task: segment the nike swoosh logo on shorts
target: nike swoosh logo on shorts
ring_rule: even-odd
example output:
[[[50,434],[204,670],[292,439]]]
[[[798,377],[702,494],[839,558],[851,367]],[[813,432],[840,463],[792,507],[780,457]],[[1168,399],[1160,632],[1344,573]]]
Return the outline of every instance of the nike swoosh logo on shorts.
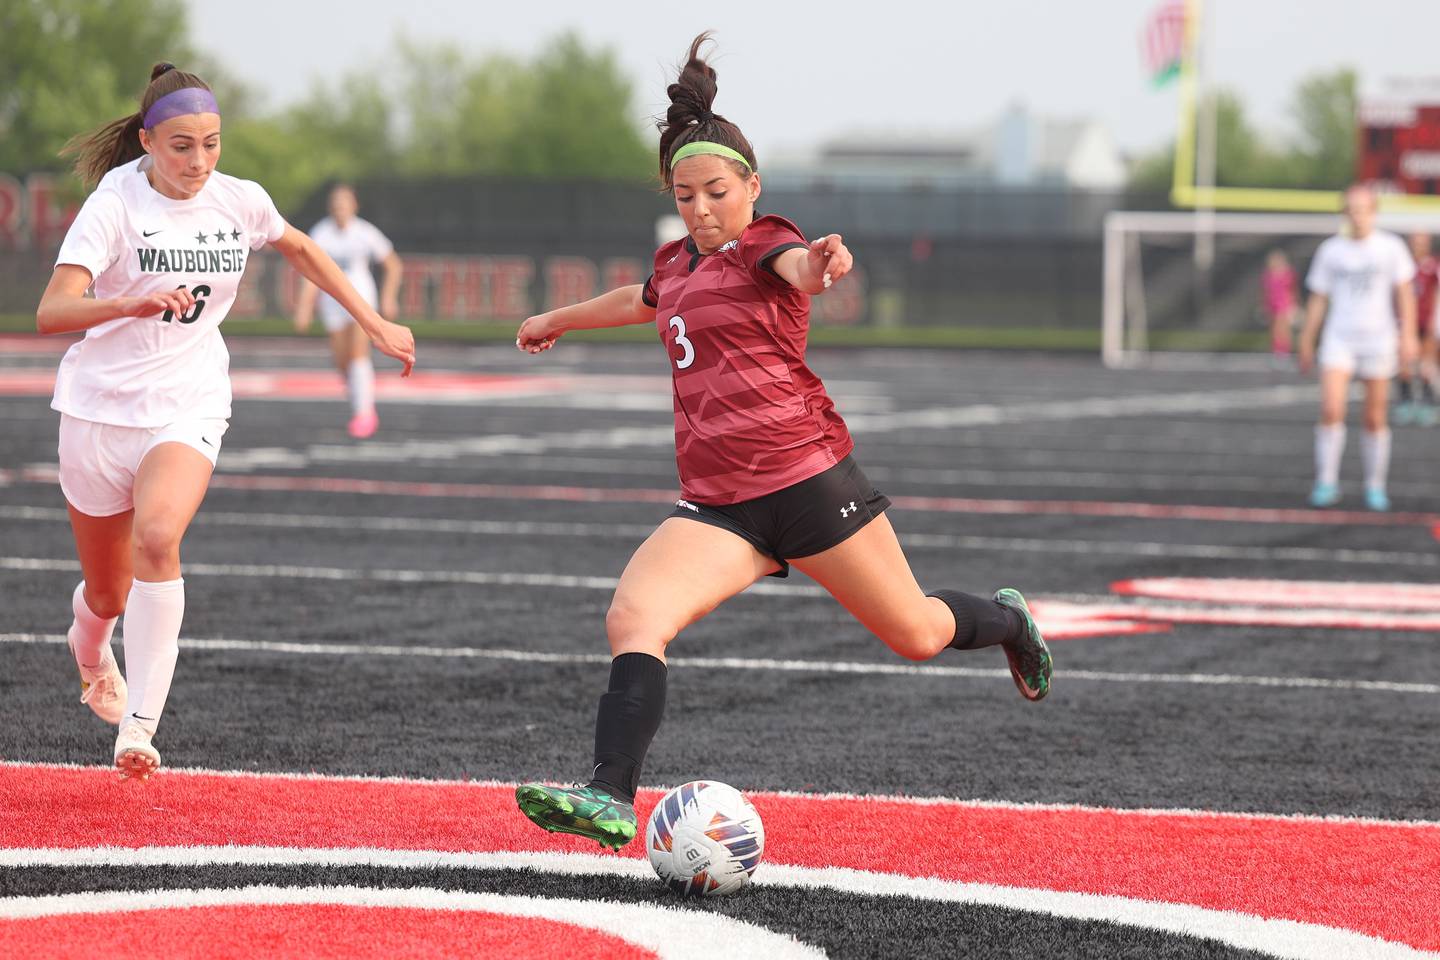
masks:
[[[206,438],[202,436],[200,439],[205,444],[213,447],[214,444]]]

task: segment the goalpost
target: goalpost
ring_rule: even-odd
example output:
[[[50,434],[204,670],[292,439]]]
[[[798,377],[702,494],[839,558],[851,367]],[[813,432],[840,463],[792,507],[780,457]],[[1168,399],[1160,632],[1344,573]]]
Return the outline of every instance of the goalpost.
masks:
[[[1202,219],[1192,212],[1115,211],[1106,216],[1103,235],[1102,360],[1107,367],[1127,367],[1182,356],[1268,349],[1268,325],[1261,282],[1267,256],[1271,250],[1283,251],[1294,274],[1298,324],[1305,305],[1304,278],[1316,248],[1328,236],[1339,232],[1342,222],[1337,214],[1302,214],[1210,212]],[[1379,214],[1378,227],[1405,236],[1417,230],[1431,235],[1440,254],[1440,211]],[[1194,257],[1195,237],[1202,231],[1214,236],[1213,255],[1207,267],[1198,266]]]

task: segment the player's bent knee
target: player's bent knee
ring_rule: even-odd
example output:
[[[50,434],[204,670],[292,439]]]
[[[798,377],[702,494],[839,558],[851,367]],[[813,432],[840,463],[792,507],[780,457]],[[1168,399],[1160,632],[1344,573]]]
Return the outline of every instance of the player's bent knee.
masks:
[[[159,522],[151,522],[135,527],[132,536],[136,556],[151,564],[161,564],[174,560],[178,560],[180,543],[183,531],[170,524]]]
[[[606,631],[612,653],[627,652],[649,652],[661,654],[677,631],[671,628],[653,611],[648,611],[617,598],[611,605],[606,614]]]
[[[85,593],[85,602],[95,616],[104,619],[112,619],[123,615],[131,583],[131,579],[126,579],[122,582],[110,583],[99,585],[87,579]]]

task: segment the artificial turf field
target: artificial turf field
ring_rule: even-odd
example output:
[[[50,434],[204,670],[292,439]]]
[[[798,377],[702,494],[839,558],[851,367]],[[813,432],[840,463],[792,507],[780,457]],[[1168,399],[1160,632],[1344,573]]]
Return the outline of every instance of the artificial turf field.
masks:
[[[672,647],[668,713],[645,768],[642,818],[662,788],[700,777],[726,781],[750,793],[767,824],[766,856],[751,887],[730,899],[683,903],[655,882],[638,841],[617,855],[531,827],[509,799],[516,781],[583,779],[608,657],[602,620],[616,576],[676,495],[667,362],[661,346],[569,344],[536,359],[503,347],[424,342],[413,380],[382,377],[380,434],[362,443],[346,437],[339,385],[316,341],[232,340],[237,401],[212,488],[184,544],[187,608],[178,673],[157,741],[167,767],[147,784],[118,783],[106,766],[114,735],[82,705],[63,636],[77,568],[55,475],[55,425],[47,390],[63,342],[0,338],[0,956],[418,956],[546,954],[575,956],[1372,957],[1440,955],[1440,585],[1440,429],[1396,427],[1389,515],[1361,510],[1355,417],[1339,509],[1306,509],[1316,387],[1291,373],[1237,365],[1105,372],[1091,358],[943,351],[817,350],[811,355],[857,438],[857,459],[895,503],[890,515],[923,585],[986,592],[1011,584],[1031,598],[1056,657],[1053,694],[1037,705],[1018,697],[998,650],[948,654],[919,666],[893,656],[802,575],[763,581],[683,633]]]

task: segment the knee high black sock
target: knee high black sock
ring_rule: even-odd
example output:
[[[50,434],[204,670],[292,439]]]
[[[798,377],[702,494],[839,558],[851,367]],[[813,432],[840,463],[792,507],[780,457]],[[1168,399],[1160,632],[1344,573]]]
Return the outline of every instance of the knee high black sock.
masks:
[[[1018,613],[990,599],[951,590],[938,590],[928,595],[942,600],[952,610],[956,623],[955,635],[949,646],[958,649],[973,649],[1001,644],[1019,639],[1025,623]]]
[[[597,715],[594,759],[596,764],[589,784],[627,802],[633,802],[640,778],[640,770],[650,744],[659,728],[665,705],[667,668],[659,658],[643,653],[625,653],[612,660],[608,692],[601,696]]]

